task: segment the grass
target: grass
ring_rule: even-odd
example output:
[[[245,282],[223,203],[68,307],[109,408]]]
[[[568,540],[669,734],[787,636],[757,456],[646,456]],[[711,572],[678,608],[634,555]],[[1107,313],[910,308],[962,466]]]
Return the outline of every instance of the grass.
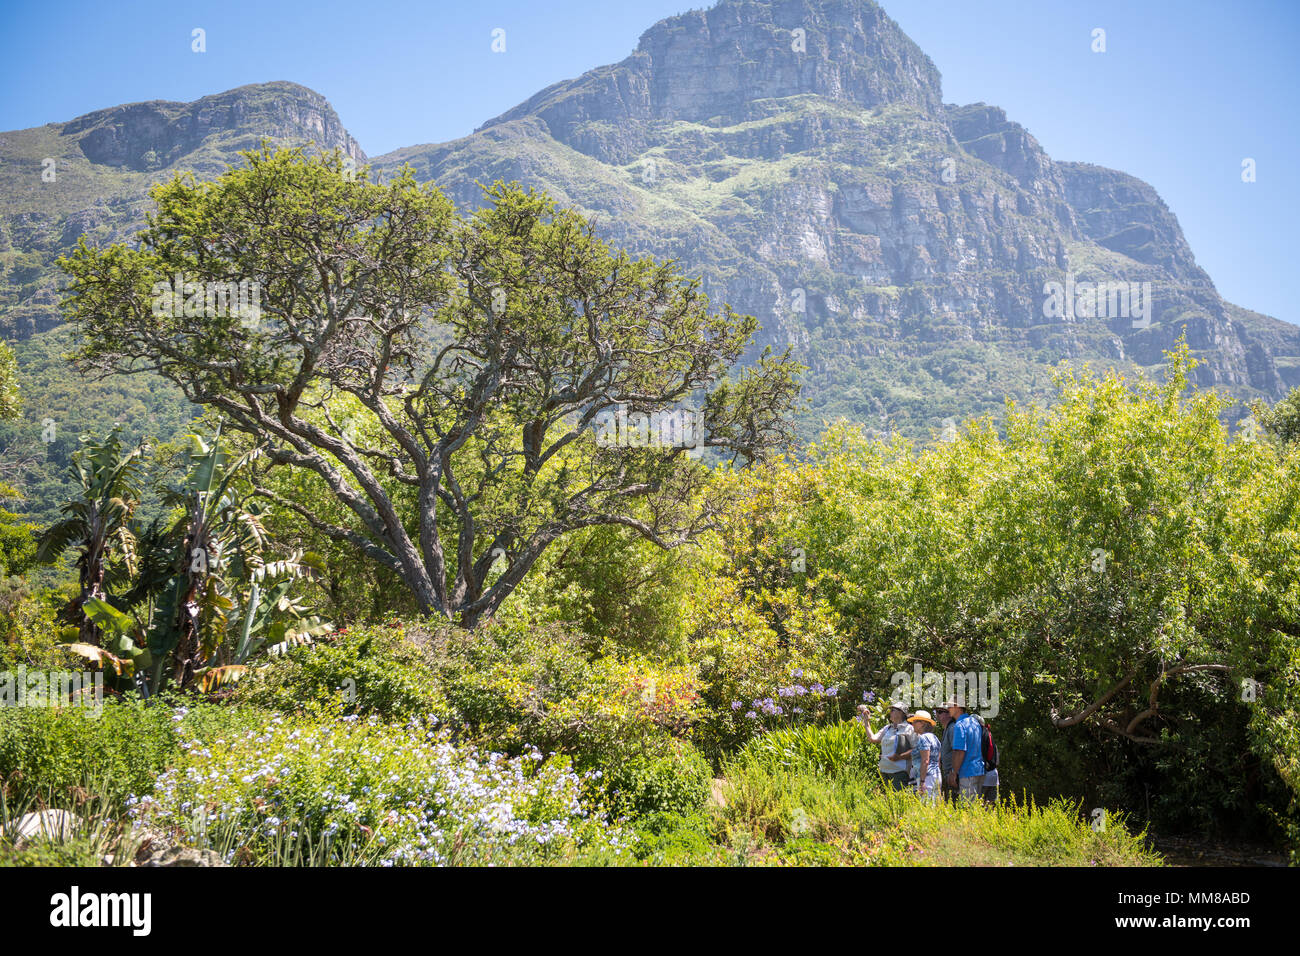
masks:
[[[1011,800],[994,806],[921,802],[914,794],[884,789],[879,779],[855,773],[775,772],[759,762],[746,762],[728,766],[725,805],[717,811],[723,840],[732,845],[747,840],[752,844],[749,856],[759,861],[899,866],[925,865],[948,866],[1160,866],[1161,858],[1146,848],[1143,833],[1131,833],[1122,818],[1110,817],[1105,828],[1094,831],[1082,815],[1080,805],[1056,800],[1045,806]]]
[[[141,843],[141,836],[121,814],[117,792],[108,780],[84,777],[81,784],[64,789],[50,787],[40,792],[30,791],[17,799],[10,795],[6,787],[0,785],[0,867],[41,866],[125,866],[134,859]],[[71,825],[40,833],[18,845],[13,836],[24,815],[49,809],[67,809],[72,813]]]

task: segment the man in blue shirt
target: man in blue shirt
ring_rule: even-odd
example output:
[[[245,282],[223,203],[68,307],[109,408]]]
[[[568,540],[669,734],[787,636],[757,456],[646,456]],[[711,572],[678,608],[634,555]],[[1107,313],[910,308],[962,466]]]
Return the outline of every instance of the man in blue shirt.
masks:
[[[982,726],[972,714],[967,713],[963,705],[950,700],[944,704],[953,718],[952,769],[949,775],[950,786],[957,788],[962,798],[973,800],[981,798],[984,774]]]

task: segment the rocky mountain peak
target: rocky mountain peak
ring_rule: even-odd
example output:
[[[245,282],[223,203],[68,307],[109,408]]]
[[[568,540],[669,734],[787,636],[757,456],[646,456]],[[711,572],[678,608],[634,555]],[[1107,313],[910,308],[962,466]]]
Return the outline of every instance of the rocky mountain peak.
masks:
[[[724,120],[743,118],[751,101],[803,94],[815,94],[869,108],[888,103],[907,103],[932,113],[940,104],[940,76],[931,62],[878,5],[868,0],[833,0],[819,3],[806,0],[726,0],[706,11],[695,11],[662,21],[644,33],[632,58],[645,64],[653,113],[660,118],[704,120],[720,115]]]
[[[677,121],[730,124],[763,117],[765,101],[807,94],[866,109],[891,104],[905,104],[927,114],[942,114],[941,78],[930,60],[872,0],[725,0],[711,8],[664,19],[644,33],[635,51],[622,62],[549,87],[516,108],[483,125],[483,129],[530,116],[542,118],[552,136],[574,148],[608,162],[624,162],[647,145],[647,125]]]
[[[360,162],[366,156],[344,127],[333,108],[323,95],[298,84],[282,81],[241,87],[186,103],[153,100],[95,111],[60,125],[60,133],[76,138],[81,151],[92,163],[142,170],[170,165],[193,152],[213,135],[244,134],[253,129],[260,135],[287,142],[313,142],[325,149],[339,148]]]

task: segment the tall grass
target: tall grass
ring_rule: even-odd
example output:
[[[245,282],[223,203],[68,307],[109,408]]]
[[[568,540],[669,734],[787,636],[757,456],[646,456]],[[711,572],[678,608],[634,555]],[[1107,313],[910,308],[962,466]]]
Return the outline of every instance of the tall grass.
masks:
[[[726,803],[720,811],[732,842],[741,834],[776,848],[815,842],[835,848],[839,862],[881,865],[1013,865],[1136,866],[1160,865],[1161,859],[1144,845],[1144,834],[1131,832],[1123,816],[1109,815],[1104,828],[1093,830],[1078,803],[1057,800],[1043,806],[1011,799],[992,807],[979,803],[926,803],[912,793],[885,788],[873,766],[868,774],[855,767],[832,766],[825,771],[812,770],[798,760],[784,762],[751,753],[726,766]]]
[[[771,731],[752,740],[739,752],[734,762],[743,766],[760,767],[772,773],[795,773],[808,772],[828,774],[848,773],[870,779],[877,772],[879,753],[871,743],[861,723],[855,720],[846,720],[834,724],[798,726]]]
[[[79,784],[64,788],[53,786],[40,789],[28,787],[21,789],[0,785],[0,866],[128,866],[140,847],[141,836],[119,812],[120,796],[110,779],[87,777]],[[18,847],[16,838],[19,825],[25,815],[49,810],[66,810],[70,815],[62,818],[67,824],[61,827],[50,820],[50,829],[39,831]]]

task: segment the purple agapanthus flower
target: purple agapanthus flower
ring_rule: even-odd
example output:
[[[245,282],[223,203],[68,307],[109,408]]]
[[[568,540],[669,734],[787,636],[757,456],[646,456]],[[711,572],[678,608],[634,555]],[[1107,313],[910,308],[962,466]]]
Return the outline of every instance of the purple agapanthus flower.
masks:
[[[869,691],[865,691],[863,695],[863,700],[868,703],[874,703],[876,696],[873,692]]]
[[[731,709],[734,711],[741,709],[742,703],[738,700],[731,702]]]

